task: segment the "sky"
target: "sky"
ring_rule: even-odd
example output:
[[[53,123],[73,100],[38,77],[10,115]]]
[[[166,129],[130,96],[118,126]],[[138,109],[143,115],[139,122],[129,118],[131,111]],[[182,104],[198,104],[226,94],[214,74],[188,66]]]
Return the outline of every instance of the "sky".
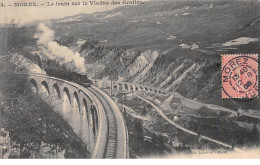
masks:
[[[91,14],[91,13],[104,11],[113,9],[114,8],[119,7],[119,5],[105,5],[101,6],[99,5],[95,5],[89,6],[91,5],[83,6],[84,5],[76,6],[56,6],[50,7],[42,6],[39,4],[47,4],[47,2],[53,3],[60,2],[74,2],[91,1],[89,0],[0,0],[0,22],[1,24],[6,23],[10,23],[12,19],[16,19],[15,20],[16,23],[20,22],[20,24],[23,24],[31,22],[37,20],[46,20],[56,18],[61,18],[78,14],[83,13]],[[12,6],[6,7],[1,7],[1,3],[4,3],[4,5],[14,5],[14,3],[23,3],[25,2],[35,2],[40,6],[34,7],[16,7]],[[103,0],[104,1],[114,1],[112,0]],[[121,2],[124,0],[116,0]],[[98,2],[102,0],[100,0],[96,0]],[[149,1],[147,0],[142,0],[145,1]],[[132,1],[134,0],[130,0],[128,1]]]

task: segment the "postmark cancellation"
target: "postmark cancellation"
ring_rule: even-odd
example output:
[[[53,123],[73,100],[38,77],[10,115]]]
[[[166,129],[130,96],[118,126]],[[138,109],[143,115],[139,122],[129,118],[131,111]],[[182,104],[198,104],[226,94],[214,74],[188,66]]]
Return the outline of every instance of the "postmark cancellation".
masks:
[[[222,65],[221,69],[222,75],[221,73],[222,89],[222,98],[225,99],[231,98],[240,99],[251,99],[259,96],[258,87],[258,54],[224,54],[226,55],[221,55],[221,59]]]

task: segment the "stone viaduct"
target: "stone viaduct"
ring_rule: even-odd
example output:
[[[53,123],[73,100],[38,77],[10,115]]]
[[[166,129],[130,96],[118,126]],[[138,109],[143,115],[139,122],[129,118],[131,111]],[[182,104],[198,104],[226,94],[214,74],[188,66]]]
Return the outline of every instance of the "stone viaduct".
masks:
[[[125,82],[121,82],[105,80],[95,79],[97,80],[92,79],[93,82],[98,88],[103,89],[107,89],[112,90],[121,93],[125,93],[142,92],[146,92],[147,94],[151,94],[166,95],[166,92],[160,89],[154,88],[155,87],[150,87],[145,85],[135,84]]]
[[[60,115],[72,128],[73,130],[82,140],[87,146],[87,150],[92,154],[92,158],[128,158],[128,138],[127,129],[122,115],[116,104],[103,92],[95,87],[90,87],[92,91],[94,90],[104,97],[106,101],[110,107],[103,105],[104,100],[102,100],[93,92],[75,83],[53,77],[50,77],[45,75],[33,74],[29,74],[29,81],[32,91],[38,94],[48,103],[53,107],[54,111]],[[108,108],[110,108],[115,117],[116,123],[117,128],[115,129],[117,134],[115,145],[109,148],[109,150],[107,149],[109,144],[110,132],[114,128],[110,128],[108,123],[110,122],[106,112]]]

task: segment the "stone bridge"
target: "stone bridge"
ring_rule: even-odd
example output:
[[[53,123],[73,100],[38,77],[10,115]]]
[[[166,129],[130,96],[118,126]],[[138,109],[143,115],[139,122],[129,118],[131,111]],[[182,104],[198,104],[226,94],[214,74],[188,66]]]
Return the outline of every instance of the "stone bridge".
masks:
[[[128,158],[128,134],[124,119],[119,109],[112,99],[106,94],[94,86],[87,88],[83,87],[75,83],[49,76],[36,74],[29,74],[29,83],[33,91],[38,94],[48,103],[53,106],[54,111],[60,115],[72,128],[73,130],[82,140],[86,145],[89,152],[92,153],[92,158]]]
[[[95,79],[97,80],[92,79],[93,83],[99,88],[102,89],[106,89],[111,90],[112,88],[112,91],[120,93],[129,93],[140,92],[144,92],[148,94],[166,95],[166,92],[160,89],[152,87],[146,86],[147,85],[134,84],[126,82],[122,82],[114,81],[105,80]]]

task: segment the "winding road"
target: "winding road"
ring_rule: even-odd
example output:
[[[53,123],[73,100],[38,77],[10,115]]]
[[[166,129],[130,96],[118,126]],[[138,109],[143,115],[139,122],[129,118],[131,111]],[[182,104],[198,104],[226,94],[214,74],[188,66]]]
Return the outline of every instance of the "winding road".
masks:
[[[136,95],[136,97],[144,101],[152,106],[160,115],[162,117],[171,124],[177,128],[189,134],[196,136],[198,136],[198,133],[194,132],[183,127],[175,123],[171,120],[164,114],[160,108],[150,101],[140,96]],[[228,148],[232,148],[232,145],[227,144],[217,140],[210,138],[206,136],[200,135],[201,138],[212,142]],[[241,150],[237,148],[233,148],[237,151],[241,151]]]

